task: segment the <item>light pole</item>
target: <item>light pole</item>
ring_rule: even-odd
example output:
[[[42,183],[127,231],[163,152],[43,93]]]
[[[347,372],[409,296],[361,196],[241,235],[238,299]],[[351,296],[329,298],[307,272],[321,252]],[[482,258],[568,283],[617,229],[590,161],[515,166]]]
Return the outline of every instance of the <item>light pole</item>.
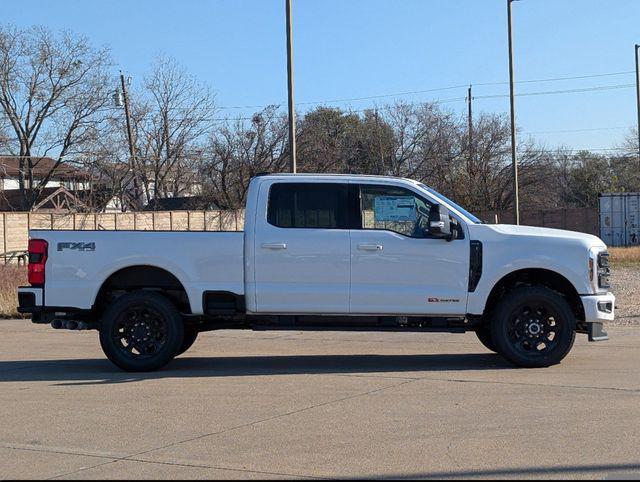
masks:
[[[636,44],[635,47],[636,79],[637,101],[637,112],[638,120],[637,118],[638,140],[638,150],[639,162],[640,160],[640,44]]]
[[[286,4],[286,18],[287,40],[288,93],[288,108],[289,130],[290,169],[292,173],[297,173],[296,126],[295,109],[294,86],[293,42],[292,11],[291,0],[285,0]]]
[[[509,55],[510,94],[511,135],[512,166],[513,174],[513,188],[514,200],[515,224],[520,225],[519,197],[518,176],[517,150],[516,129],[515,107],[514,64],[513,41],[512,14],[512,2],[518,0],[507,0],[508,18]]]

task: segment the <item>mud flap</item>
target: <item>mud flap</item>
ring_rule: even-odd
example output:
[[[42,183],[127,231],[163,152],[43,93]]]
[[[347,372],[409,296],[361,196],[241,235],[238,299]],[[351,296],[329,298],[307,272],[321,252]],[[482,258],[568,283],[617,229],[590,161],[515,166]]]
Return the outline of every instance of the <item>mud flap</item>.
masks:
[[[603,323],[588,323],[588,338],[590,342],[605,341],[609,339],[608,333],[604,331],[603,327]]]

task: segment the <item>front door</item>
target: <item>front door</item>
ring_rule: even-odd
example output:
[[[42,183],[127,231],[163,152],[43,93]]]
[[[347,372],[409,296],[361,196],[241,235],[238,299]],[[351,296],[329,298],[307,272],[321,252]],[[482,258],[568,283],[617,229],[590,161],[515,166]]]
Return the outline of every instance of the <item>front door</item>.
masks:
[[[350,310],[351,314],[392,314],[445,316],[466,314],[469,268],[470,244],[468,239],[460,239],[449,242],[439,239],[429,238],[425,231],[428,224],[428,215],[432,202],[421,195],[405,188],[382,184],[360,185],[359,193],[361,218],[361,227],[351,232],[351,248],[352,252]]]
[[[350,248],[347,218],[347,184],[335,182],[277,182],[273,184],[264,183],[262,188],[270,191],[259,195],[268,197],[267,216],[259,216],[256,222],[255,253],[255,290],[258,313],[300,313],[347,314],[349,309]]]

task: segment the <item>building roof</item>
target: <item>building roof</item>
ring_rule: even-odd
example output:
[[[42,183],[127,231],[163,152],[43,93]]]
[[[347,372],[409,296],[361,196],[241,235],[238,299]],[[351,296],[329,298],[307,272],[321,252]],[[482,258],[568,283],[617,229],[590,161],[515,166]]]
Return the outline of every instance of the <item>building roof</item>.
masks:
[[[49,157],[32,157],[33,168],[32,171],[35,179],[39,179],[44,178],[55,166],[55,171],[50,180],[58,181],[63,180],[79,180],[86,179],[91,177],[87,171],[76,168],[66,163],[62,163],[56,167],[56,160]],[[20,156],[0,156],[0,178],[18,178],[20,171]]]

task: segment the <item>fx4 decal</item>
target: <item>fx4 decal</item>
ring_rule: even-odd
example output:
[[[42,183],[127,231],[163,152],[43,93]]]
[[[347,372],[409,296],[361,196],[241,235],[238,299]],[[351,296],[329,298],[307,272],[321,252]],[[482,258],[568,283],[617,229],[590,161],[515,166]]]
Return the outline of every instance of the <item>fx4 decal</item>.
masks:
[[[91,252],[95,251],[96,247],[95,242],[91,242],[87,243],[83,242],[62,242],[57,244],[57,251],[71,250],[78,251],[87,252]]]

